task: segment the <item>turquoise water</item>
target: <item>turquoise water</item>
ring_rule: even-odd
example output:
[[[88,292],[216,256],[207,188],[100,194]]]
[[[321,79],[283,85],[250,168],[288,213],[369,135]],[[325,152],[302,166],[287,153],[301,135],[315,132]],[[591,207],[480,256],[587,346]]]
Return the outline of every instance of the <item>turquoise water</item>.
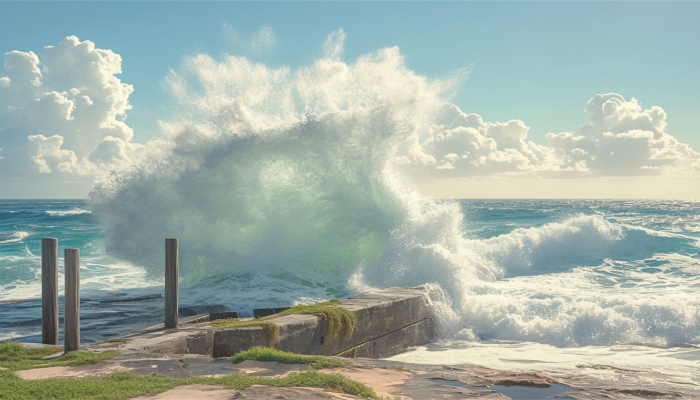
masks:
[[[463,200],[457,202],[462,213],[462,244],[488,263],[496,274],[492,279],[458,280],[476,268],[468,259],[452,260],[450,271],[426,256],[397,264],[388,240],[382,248],[384,265],[358,264],[354,270],[324,275],[322,268],[302,277],[268,270],[255,272],[245,269],[184,277],[181,304],[222,303],[247,314],[255,306],[273,306],[351,294],[367,288],[352,282],[362,273],[364,284],[379,288],[395,282],[402,284],[433,284],[432,298],[441,322],[442,337],[469,340],[521,340],[561,346],[606,345],[618,343],[650,343],[659,345],[700,344],[700,206],[698,202],[665,201]],[[76,247],[81,249],[81,290],[84,341],[96,340],[160,322],[162,315],[162,282],[142,266],[105,252],[105,233],[84,201],[32,201],[0,201],[0,306],[0,339],[19,338],[37,340],[40,327],[40,253],[42,237],[57,237],[61,248]],[[146,295],[152,295],[149,299],[114,302]],[[162,248],[151,249],[160,256]]]

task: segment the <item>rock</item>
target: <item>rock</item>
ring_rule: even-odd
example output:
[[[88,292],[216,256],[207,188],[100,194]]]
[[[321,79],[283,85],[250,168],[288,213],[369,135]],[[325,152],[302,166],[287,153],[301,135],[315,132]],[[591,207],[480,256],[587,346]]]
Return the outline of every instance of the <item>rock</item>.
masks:
[[[263,308],[255,309],[253,310],[255,319],[256,318],[261,318],[267,316],[274,315],[284,311],[290,308],[291,307],[278,307],[276,308]]]
[[[182,307],[179,308],[178,311],[180,317],[186,317],[201,314],[213,313],[229,311],[228,307],[224,305],[216,304],[212,304],[210,305],[198,305]]]
[[[236,311],[224,311],[222,312],[214,312],[210,313],[210,321],[221,319],[235,318],[239,318],[239,313]]]

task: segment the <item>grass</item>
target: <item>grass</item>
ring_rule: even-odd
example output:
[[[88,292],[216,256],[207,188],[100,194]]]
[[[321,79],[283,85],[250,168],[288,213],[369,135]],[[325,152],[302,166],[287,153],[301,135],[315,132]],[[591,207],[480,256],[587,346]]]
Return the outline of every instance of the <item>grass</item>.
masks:
[[[0,343],[0,368],[13,371],[36,368],[62,366],[73,366],[85,364],[94,364],[113,357],[120,353],[117,351],[108,351],[97,353],[85,350],[70,352],[62,357],[50,360],[43,360],[43,358],[63,351],[63,347],[43,347],[30,349],[26,349],[21,345],[11,341]]]
[[[107,340],[104,342],[111,343],[121,343],[128,342],[128,339],[122,338],[112,338]]]
[[[350,364],[350,361],[336,359],[323,356],[308,356],[282,351],[267,347],[255,346],[248,350],[237,353],[231,358],[234,365],[246,360],[267,361],[274,361],[285,364],[308,364],[311,368],[315,369],[332,368],[345,366]]]
[[[313,387],[360,396],[366,398],[379,399],[374,391],[361,383],[353,381],[338,374],[327,374],[311,370],[304,372],[292,373],[280,378],[259,377],[238,373],[218,378],[201,377],[181,378],[172,378],[157,374],[142,376],[119,372],[105,377],[64,379],[58,378],[31,381],[20,379],[13,371],[43,367],[75,365],[100,362],[119,353],[115,351],[94,353],[84,350],[70,353],[64,357],[51,360],[42,360],[42,358],[60,351],[60,347],[47,347],[32,349],[25,349],[17,343],[8,342],[0,344],[0,399],[96,399],[121,400],[147,394],[155,394],[177,386],[192,384],[205,384],[218,385],[234,389],[244,389],[253,385],[265,385],[281,387]]]
[[[226,319],[213,321],[212,326],[223,329],[228,328],[248,327],[259,326],[268,331],[273,343],[277,342],[278,336],[278,326],[269,320],[287,315],[296,314],[307,314],[316,315],[322,318],[325,323],[325,332],[324,337],[326,341],[331,342],[340,338],[346,341],[350,339],[357,326],[357,319],[355,314],[341,306],[338,300],[334,299],[310,305],[298,305],[294,306],[289,309],[277,314],[259,319],[242,321],[235,319]]]
[[[28,381],[21,379],[8,370],[0,370],[0,399],[97,399],[120,400],[148,394],[155,394],[181,385],[198,384],[218,385],[234,389],[244,389],[253,385],[264,385],[280,387],[312,387],[359,396],[366,398],[379,399],[375,392],[363,384],[351,380],[339,374],[328,374],[310,370],[305,372],[291,373],[281,378],[273,378],[250,376],[243,373],[237,373],[219,378],[196,377],[188,378],[171,378],[157,374],[141,376],[125,373],[115,373],[107,377],[91,378],[51,379]]]

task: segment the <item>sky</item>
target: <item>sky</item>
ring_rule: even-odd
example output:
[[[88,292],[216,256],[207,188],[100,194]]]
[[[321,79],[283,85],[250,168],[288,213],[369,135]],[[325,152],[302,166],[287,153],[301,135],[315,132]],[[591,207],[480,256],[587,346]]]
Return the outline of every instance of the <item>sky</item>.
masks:
[[[700,199],[700,124],[700,59],[700,2],[125,2],[0,2],[0,50],[5,56],[0,85],[0,198],[83,198],[96,178],[124,164],[136,163],[149,142],[165,137],[160,121],[174,120],[183,112],[169,85],[171,70],[180,71],[188,57],[205,53],[221,63],[229,53],[273,69],[307,67],[323,56],[328,35],[341,29],[345,36],[342,60],[351,66],[364,55],[397,45],[405,68],[428,80],[459,81],[444,97],[465,115],[478,114],[480,122],[429,129],[432,139],[422,142],[423,172],[416,174],[416,183],[423,192],[438,197],[507,197],[609,198],[646,197]]]

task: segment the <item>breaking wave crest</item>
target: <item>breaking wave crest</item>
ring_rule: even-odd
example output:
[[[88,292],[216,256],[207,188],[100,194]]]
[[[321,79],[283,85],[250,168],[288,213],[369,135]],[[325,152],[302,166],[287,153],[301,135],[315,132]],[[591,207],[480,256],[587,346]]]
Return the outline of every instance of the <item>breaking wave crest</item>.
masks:
[[[0,234],[0,238],[6,237],[10,237],[2,240],[0,240],[0,244],[16,243],[21,242],[27,237],[31,235],[32,233],[24,231],[16,231],[9,235],[6,235]]]
[[[91,211],[78,208],[74,208],[70,210],[48,210],[45,212],[49,215],[53,217],[61,217],[79,215],[85,214],[89,214],[92,212]]]
[[[347,293],[374,287],[426,284],[443,335],[475,339],[533,340],[562,346],[634,341],[698,343],[700,326],[696,296],[655,301],[642,292],[627,291],[613,284],[603,291],[597,284],[612,277],[611,253],[617,261],[654,257],[648,246],[664,240],[610,222],[599,216],[581,216],[484,240],[466,239],[459,204],[425,198],[411,186],[406,164],[420,155],[414,150],[444,109],[453,109],[446,96],[455,82],[426,79],[407,68],[397,48],[384,49],[349,64],[339,60],[342,33],[330,36],[327,56],[295,71],[256,64],[243,57],[225,56],[220,62],[204,54],[187,58],[181,71],[172,72],[167,80],[183,111],[181,120],[162,124],[165,139],[150,143],[142,160],[98,183],[89,195],[88,205],[105,230],[107,252],[146,269],[152,277],[161,277],[163,237],[180,237],[181,273],[194,288],[204,285],[222,302],[225,298],[249,304],[252,297],[304,298]],[[261,279],[257,288],[251,276]],[[243,295],[233,287],[245,288]]]

